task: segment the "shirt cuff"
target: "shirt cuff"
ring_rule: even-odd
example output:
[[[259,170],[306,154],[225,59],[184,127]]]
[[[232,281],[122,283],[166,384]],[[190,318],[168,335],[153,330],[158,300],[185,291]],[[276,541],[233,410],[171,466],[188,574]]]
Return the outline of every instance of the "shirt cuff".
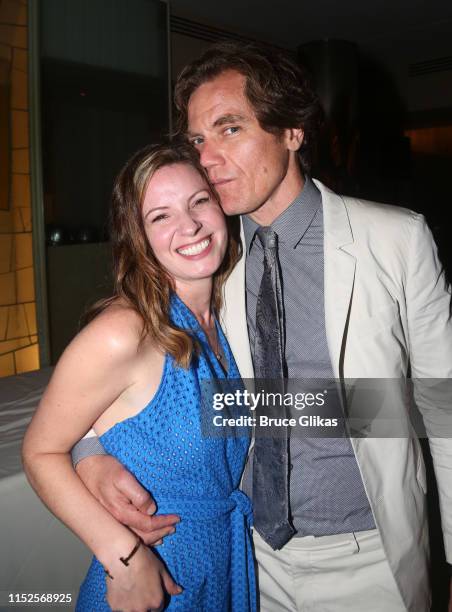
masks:
[[[96,435],[91,437],[84,438],[75,444],[71,451],[71,456],[74,469],[78,463],[85,458],[96,455],[107,455],[107,453]]]

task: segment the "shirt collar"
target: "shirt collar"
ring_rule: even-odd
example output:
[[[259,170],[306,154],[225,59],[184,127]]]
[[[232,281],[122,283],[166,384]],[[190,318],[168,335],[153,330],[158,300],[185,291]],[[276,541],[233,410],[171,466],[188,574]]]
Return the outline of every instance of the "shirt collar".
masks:
[[[316,213],[321,205],[321,196],[320,192],[311,179],[306,176],[304,186],[293,202],[272,222],[271,227],[278,235],[278,242],[286,244],[295,248],[309,227]],[[259,225],[248,216],[244,215],[242,218],[247,253],[249,253],[254,242],[255,234]]]

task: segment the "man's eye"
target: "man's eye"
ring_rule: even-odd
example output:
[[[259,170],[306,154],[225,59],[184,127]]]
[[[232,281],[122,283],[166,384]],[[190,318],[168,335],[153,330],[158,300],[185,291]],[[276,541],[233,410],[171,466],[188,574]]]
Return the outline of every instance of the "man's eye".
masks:
[[[229,135],[231,135],[236,133],[241,129],[237,126],[230,126],[224,130],[224,134]]]
[[[203,142],[203,141],[202,137],[195,137],[190,140],[190,142],[192,145],[193,146],[200,146]]]

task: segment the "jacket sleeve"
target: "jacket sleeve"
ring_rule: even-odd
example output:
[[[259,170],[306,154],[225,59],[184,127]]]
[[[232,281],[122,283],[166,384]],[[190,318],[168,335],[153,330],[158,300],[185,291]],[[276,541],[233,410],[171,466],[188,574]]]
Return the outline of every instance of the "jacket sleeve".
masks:
[[[416,403],[422,414],[429,440],[438,488],[446,557],[448,562],[452,564],[452,340],[451,289],[438,256],[435,242],[423,216],[417,215],[411,219],[413,226],[407,263],[406,296],[411,372]]]

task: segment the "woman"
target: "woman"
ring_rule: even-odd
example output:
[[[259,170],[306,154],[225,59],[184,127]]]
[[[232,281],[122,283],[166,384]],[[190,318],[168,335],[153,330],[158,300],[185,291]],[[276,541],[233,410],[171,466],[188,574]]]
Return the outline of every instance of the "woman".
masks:
[[[161,609],[165,599],[170,610],[244,612],[255,609],[254,571],[248,532],[250,502],[237,489],[248,449],[248,436],[203,439],[200,429],[201,380],[239,376],[232,354],[215,318],[221,306],[221,287],[241,254],[240,238],[227,229],[225,218],[195,152],[189,146],[151,146],[137,153],[120,173],[113,190],[112,237],[115,272],[115,294],[96,307],[90,322],[69,345],[60,360],[25,437],[23,450],[24,466],[30,482],[47,506],[85,542],[95,556],[80,592],[76,609],[83,611]],[[84,487],[72,467],[69,450],[92,426],[108,452],[118,458],[154,496],[160,513],[175,513],[182,517],[175,533],[166,537],[158,552],[147,547],[127,528],[114,519]]]

